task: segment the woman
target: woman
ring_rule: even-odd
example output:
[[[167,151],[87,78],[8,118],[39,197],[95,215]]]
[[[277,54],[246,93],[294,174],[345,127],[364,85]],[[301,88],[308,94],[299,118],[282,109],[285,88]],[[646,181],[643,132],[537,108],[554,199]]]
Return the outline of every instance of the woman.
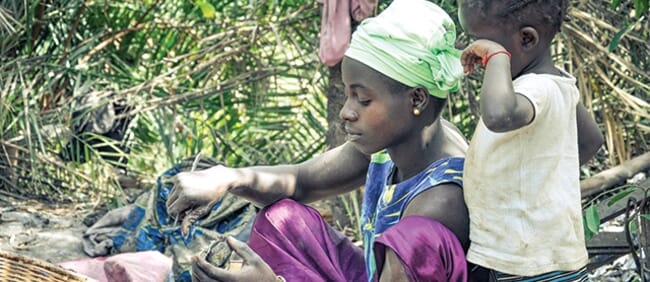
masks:
[[[301,164],[236,168],[217,166],[201,171],[177,174],[177,185],[167,201],[169,214],[176,215],[215,202],[229,192],[248,199],[264,208],[257,217],[247,245],[230,238],[229,245],[247,262],[240,271],[229,271],[215,267],[197,256],[193,268],[193,279],[201,281],[271,281],[275,279],[291,281],[389,281],[412,280],[441,281],[467,281],[467,268],[464,253],[468,245],[468,217],[463,198],[461,178],[466,141],[454,126],[440,118],[448,93],[456,87],[462,71],[459,61],[459,52],[454,49],[455,27],[448,15],[435,4],[422,0],[396,0],[379,16],[364,21],[357,29],[342,63],[342,74],[347,99],[340,113],[348,136],[346,143]],[[316,210],[301,204],[348,192],[361,186],[365,180],[366,185],[363,205],[362,226],[364,249],[354,246],[349,240],[326,224]]]

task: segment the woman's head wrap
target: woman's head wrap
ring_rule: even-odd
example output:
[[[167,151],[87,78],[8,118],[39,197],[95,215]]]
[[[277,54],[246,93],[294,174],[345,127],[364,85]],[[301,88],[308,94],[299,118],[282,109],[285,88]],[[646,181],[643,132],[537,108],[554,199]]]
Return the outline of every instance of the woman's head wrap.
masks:
[[[394,0],[390,6],[377,16],[363,21],[354,32],[350,46],[344,55],[362,63],[391,78],[411,87],[425,87],[431,95],[445,99],[449,91],[456,91],[462,72],[462,67],[460,63],[460,51],[454,48],[456,36],[455,25],[447,13],[435,4],[424,0]]]

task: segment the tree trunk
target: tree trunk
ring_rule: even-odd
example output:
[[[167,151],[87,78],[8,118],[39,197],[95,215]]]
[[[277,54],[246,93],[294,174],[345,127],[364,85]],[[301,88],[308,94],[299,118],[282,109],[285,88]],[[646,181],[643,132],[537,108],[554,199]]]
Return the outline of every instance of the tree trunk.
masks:
[[[327,92],[327,112],[328,130],[326,140],[329,147],[332,148],[342,144],[345,142],[345,133],[343,129],[343,122],[339,117],[339,113],[345,101],[344,91],[341,74],[341,64],[339,63],[336,65],[329,68],[328,86],[326,90]]]
[[[329,67],[328,86],[326,90],[328,99],[327,110],[328,131],[326,136],[326,140],[329,148],[333,148],[342,144],[345,142],[345,134],[342,121],[339,117],[339,113],[345,101],[344,91],[341,74],[341,65],[339,62],[336,66]],[[356,230],[358,227],[354,211],[350,210],[351,208],[346,209],[345,201],[352,201],[355,197],[349,197],[342,195],[325,200],[325,204],[329,209],[331,213],[333,227],[342,230],[347,229]],[[360,192],[357,190],[350,193],[356,193],[356,199],[361,199]],[[348,207],[352,207],[351,203]]]

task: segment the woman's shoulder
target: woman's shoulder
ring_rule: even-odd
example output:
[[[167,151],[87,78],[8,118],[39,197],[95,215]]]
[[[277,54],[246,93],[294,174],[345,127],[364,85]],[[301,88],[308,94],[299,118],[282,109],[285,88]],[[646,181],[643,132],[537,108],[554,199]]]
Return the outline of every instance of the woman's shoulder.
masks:
[[[393,198],[403,200],[406,205],[410,206],[414,204],[417,206],[419,201],[414,202],[414,200],[423,197],[427,199],[439,197],[438,200],[443,200],[452,196],[457,197],[459,193],[462,195],[462,177],[464,158],[458,157],[448,157],[436,161],[418,175],[406,181],[399,184],[398,187],[394,187]]]
[[[442,158],[430,164],[426,170],[422,172],[425,179],[429,182],[429,186],[433,186],[437,184],[446,183],[455,183],[462,186],[462,176],[464,165],[465,157],[448,157]],[[424,184],[422,185],[427,185],[426,181]]]

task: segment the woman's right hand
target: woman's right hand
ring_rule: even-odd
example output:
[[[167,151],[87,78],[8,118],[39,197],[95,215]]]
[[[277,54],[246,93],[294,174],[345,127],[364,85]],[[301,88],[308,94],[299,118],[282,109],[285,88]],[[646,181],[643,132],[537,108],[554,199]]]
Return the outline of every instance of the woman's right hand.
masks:
[[[218,165],[211,168],[199,171],[187,172],[181,172],[177,174],[173,180],[174,186],[168,197],[166,204],[168,214],[177,219],[183,217],[188,213],[194,210],[200,209],[209,212],[212,205],[221,199],[227,193],[229,188],[234,187],[236,182],[240,176],[236,173],[236,169],[226,167],[221,165]]]

